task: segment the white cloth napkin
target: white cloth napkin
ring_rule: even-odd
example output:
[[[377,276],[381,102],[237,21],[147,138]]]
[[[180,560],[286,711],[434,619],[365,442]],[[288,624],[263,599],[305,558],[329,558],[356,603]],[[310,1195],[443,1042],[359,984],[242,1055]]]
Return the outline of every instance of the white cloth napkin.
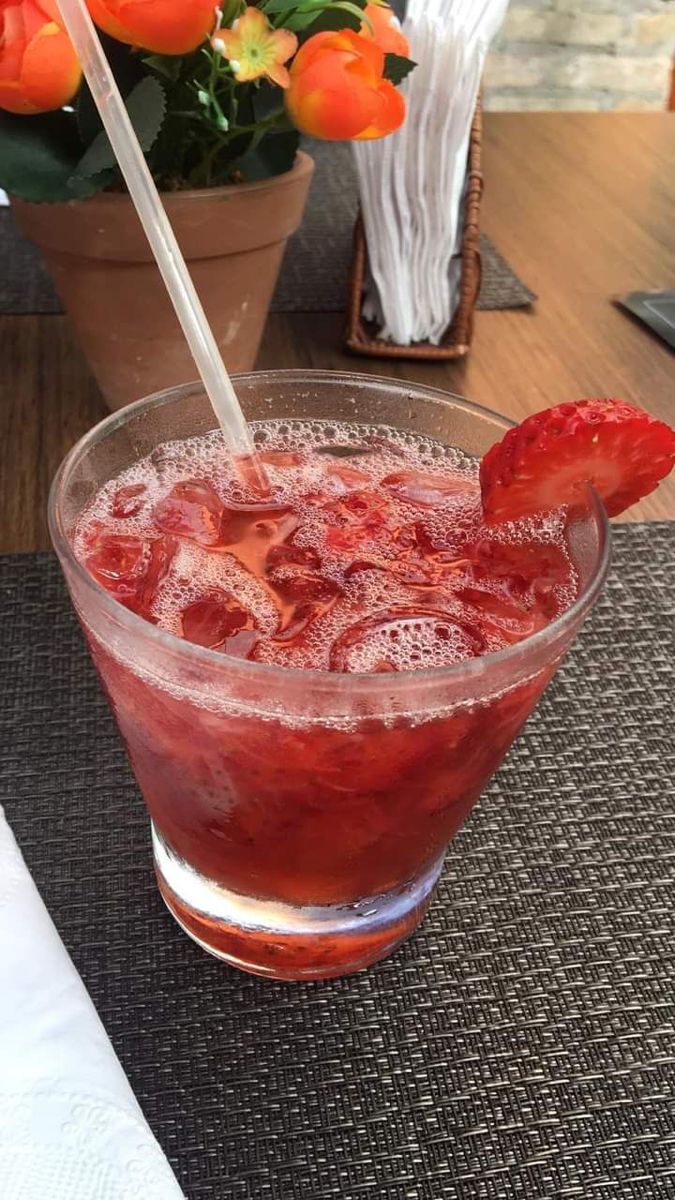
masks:
[[[0,1197],[4,1200],[181,1200],[183,1195],[167,1161],[146,1122],[91,1001],[42,902],[0,807]]]
[[[458,302],[463,203],[470,129],[488,47],[506,12],[508,0],[409,0],[404,27],[416,68],[403,84],[408,114],[401,129],[386,139],[353,143],[368,250],[370,278],[364,314],[375,319],[381,336],[403,346],[423,340],[438,345],[454,314]]]

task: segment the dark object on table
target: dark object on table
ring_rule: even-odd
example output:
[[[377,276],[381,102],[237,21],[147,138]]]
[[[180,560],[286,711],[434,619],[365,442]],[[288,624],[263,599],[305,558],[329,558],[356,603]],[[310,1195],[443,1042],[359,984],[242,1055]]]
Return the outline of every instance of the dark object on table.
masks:
[[[672,1094],[675,1068],[673,971],[675,823],[672,681],[672,574],[675,522],[617,526],[614,571],[587,625],[516,745],[450,849],[439,892],[422,929],[392,959],[364,973],[323,984],[290,985],[244,976],[209,957],[180,933],[159,899],[151,867],[148,821],[67,597],[55,557],[46,554],[0,557],[0,660],[3,664],[3,704],[0,713],[1,799],[35,880],[95,1004],[152,1127],[190,1200],[613,1200],[665,1200],[673,1195]]]
[[[354,239],[354,253],[350,284],[346,345],[353,353],[375,357],[434,360],[446,360],[462,357],[468,353],[473,333],[474,314],[481,284],[481,258],[479,242],[479,218],[483,181],[481,159],[482,129],[482,112],[479,101],[474,117],[470,139],[467,170],[467,189],[464,204],[464,225],[461,254],[462,263],[458,306],[451,324],[439,345],[423,342],[402,346],[379,337],[376,328],[362,317],[363,292],[368,273],[367,246],[363,224],[359,215],[355,228]]]
[[[639,319],[671,347],[675,350],[675,290],[649,292],[633,292],[622,298],[617,298],[617,304]]]

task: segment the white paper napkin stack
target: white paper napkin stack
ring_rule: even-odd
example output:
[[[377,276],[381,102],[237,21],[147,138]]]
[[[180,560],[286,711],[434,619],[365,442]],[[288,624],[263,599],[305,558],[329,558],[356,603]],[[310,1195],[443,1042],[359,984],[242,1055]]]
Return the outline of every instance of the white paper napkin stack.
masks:
[[[4,1200],[182,1200],[183,1195],[160,1148],[147,1125],[91,1001],[43,905],[0,807],[0,1197]]]
[[[403,128],[383,140],[353,144],[370,262],[371,281],[365,315],[376,319],[382,336],[403,346],[420,340],[438,344],[454,314],[458,299],[459,263],[453,260],[461,245],[461,215],[470,131],[487,50],[508,8],[508,0],[409,0],[403,28],[410,42],[412,58],[418,65],[402,86],[406,96],[407,114]]]

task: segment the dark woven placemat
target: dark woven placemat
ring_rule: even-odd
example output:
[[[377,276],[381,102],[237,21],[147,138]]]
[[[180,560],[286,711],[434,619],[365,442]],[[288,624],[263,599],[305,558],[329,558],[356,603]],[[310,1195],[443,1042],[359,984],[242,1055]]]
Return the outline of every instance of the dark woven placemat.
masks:
[[[345,308],[357,199],[356,178],[350,148],[343,144],[324,144],[315,142],[307,146],[316,162],[315,176],[301,228],[289,244],[272,304],[272,311],[339,312]],[[18,234],[10,210],[0,208],[0,311],[11,313],[53,313],[61,311],[61,306],[37,251]],[[484,234],[481,239],[483,277],[478,307],[484,309],[518,308],[530,304],[536,297],[518,278]]]
[[[672,703],[675,523],[618,527],[614,571],[595,612],[515,749],[451,847],[440,891],[422,930],[389,961],[358,976],[324,984],[278,984],[249,978],[210,959],[180,933],[158,898],[150,866],[147,822],[52,558],[45,555],[0,558],[0,651],[5,677],[0,736],[4,804],[34,877],[111,1036],[141,1103],[190,1200],[667,1200],[675,1188],[675,997],[673,964],[674,756]]]

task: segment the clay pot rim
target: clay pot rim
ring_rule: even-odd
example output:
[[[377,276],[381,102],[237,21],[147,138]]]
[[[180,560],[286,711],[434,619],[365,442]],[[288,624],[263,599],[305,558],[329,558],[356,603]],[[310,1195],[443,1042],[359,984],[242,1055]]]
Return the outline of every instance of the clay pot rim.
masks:
[[[306,196],[314,170],[313,158],[304,152],[298,152],[293,168],[278,175],[242,184],[225,184],[218,187],[161,193],[161,200],[172,224],[178,232],[183,253],[187,260],[204,260],[261,249],[290,237],[299,226],[303,205],[298,211],[297,198]],[[123,263],[152,263],[153,254],[135,214],[133,202],[127,192],[103,192],[86,198],[74,198],[54,203],[38,203],[11,199],[16,218],[23,235],[33,240],[47,259],[87,259]],[[222,221],[236,231],[236,238],[223,238]]]
[[[286,186],[305,176],[313,174],[314,162],[310,155],[302,150],[298,150],[294,164],[290,170],[264,179],[240,183],[223,184],[213,187],[159,192],[164,204],[187,203],[221,198],[228,193],[243,195]],[[93,205],[114,207],[130,204],[129,192],[109,192],[103,191],[91,196],[44,204],[39,206],[49,208],[65,204],[69,206]],[[33,202],[18,199],[21,204],[27,205]],[[15,198],[10,193],[10,200],[14,203]]]

